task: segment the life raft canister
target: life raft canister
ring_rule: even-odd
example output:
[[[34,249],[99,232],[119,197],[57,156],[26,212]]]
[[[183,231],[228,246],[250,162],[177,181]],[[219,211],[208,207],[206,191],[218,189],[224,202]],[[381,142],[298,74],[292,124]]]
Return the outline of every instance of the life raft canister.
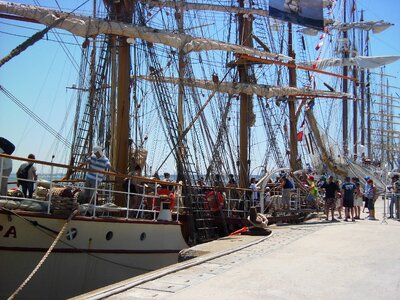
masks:
[[[157,195],[161,198],[153,198],[152,201],[152,208],[154,208],[156,210],[160,210],[160,206],[156,206],[156,203],[161,203],[161,201],[168,201],[170,204],[170,210],[173,210],[175,206],[175,200],[176,196],[175,192],[171,191],[167,189],[158,189],[157,191]]]
[[[211,191],[206,194],[206,200],[204,205],[206,210],[207,209],[208,209],[213,212],[217,212],[223,207],[225,203],[223,195],[219,192]]]

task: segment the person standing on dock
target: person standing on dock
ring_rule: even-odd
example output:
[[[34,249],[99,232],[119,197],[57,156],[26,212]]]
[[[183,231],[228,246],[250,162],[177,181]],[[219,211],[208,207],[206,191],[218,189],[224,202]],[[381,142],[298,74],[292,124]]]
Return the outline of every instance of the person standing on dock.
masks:
[[[396,181],[393,184],[394,192],[393,199],[394,197],[393,206],[394,206],[392,210],[393,214],[397,220],[400,220],[400,213],[399,209],[400,199],[400,180],[399,175],[395,175],[395,177]]]
[[[320,188],[325,189],[325,207],[326,221],[330,220],[329,219],[329,210],[331,211],[332,221],[338,221],[334,218],[334,214],[336,206],[336,200],[337,194],[340,189],[338,185],[333,181],[333,176],[329,176],[328,178],[328,182],[324,182],[324,184]]]
[[[398,204],[399,206],[399,200],[398,196],[400,196],[400,184],[399,175],[395,174],[392,178],[392,192],[391,199],[389,207],[389,218],[395,218],[394,215],[397,218],[399,218],[399,209]],[[398,188],[397,186],[398,184]]]
[[[368,220],[375,220],[375,210],[374,205],[376,198],[376,188],[374,184],[372,179],[369,179],[367,182],[366,188],[365,189],[364,194],[368,201],[368,205],[369,215]]]
[[[345,179],[345,181],[342,186],[342,191],[343,205],[345,208],[345,216],[344,221],[348,221],[348,217],[349,219],[351,214],[352,221],[355,221],[354,216],[354,194],[356,189],[357,189],[356,185],[352,182],[351,183],[350,178],[348,175]]]
[[[36,172],[37,172],[33,162],[27,161],[29,162],[22,163],[17,172],[18,183],[17,184],[18,187],[21,186],[22,191],[25,197],[28,198],[32,198],[33,196],[35,182],[36,182],[38,177]],[[28,157],[30,159],[35,159],[35,158],[34,154],[29,154]]]
[[[361,187],[359,179],[360,178],[354,177],[353,176],[352,181],[356,186],[357,187],[355,191],[354,200],[354,209],[355,219],[360,219],[361,209],[362,204],[363,206],[363,200],[362,196]]]

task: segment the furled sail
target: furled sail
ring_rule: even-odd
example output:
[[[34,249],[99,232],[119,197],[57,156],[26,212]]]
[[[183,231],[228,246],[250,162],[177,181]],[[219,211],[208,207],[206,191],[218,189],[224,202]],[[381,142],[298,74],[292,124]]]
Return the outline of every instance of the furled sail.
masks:
[[[209,39],[194,37],[188,34],[174,33],[164,30],[140,26],[135,26],[131,24],[119,22],[109,21],[52,10],[40,7],[10,3],[0,1],[0,12],[24,17],[35,20],[40,23],[48,26],[52,25],[61,18],[66,19],[55,26],[58,28],[63,29],[82,37],[88,37],[102,34],[106,34],[122,36],[129,38],[139,38],[149,42],[162,44],[182,50],[187,53],[194,51],[201,51],[218,50],[265,57],[282,60],[292,60],[292,58],[284,55],[271,53],[262,51],[252,48]]]
[[[322,160],[331,171],[340,176],[344,177],[348,175],[348,171],[342,166],[338,163],[337,163],[335,158],[330,155],[328,150],[323,142],[317,123],[317,122],[313,113],[312,109],[305,110],[305,114],[313,134],[318,147],[320,150],[321,154],[321,158]]]
[[[367,30],[372,30],[373,33],[379,33],[394,25],[394,24],[386,22],[382,20],[378,21],[366,21],[360,22],[346,23],[342,23],[334,24],[331,28],[341,31],[347,31],[352,29]]]
[[[361,68],[368,69],[377,68],[394,62],[400,59],[400,56],[395,55],[393,56],[358,56],[350,58],[336,58],[322,59],[317,61],[313,61],[304,63],[298,63],[298,65],[309,67],[315,67],[318,69],[324,69],[329,67],[352,66],[357,66]]]
[[[232,95],[243,93],[249,95],[255,95],[267,98],[275,97],[294,96],[305,96],[316,97],[320,96],[327,97],[342,97],[348,95],[340,92],[331,92],[320,90],[312,90],[304,88],[287,87],[266,85],[249,83],[243,83],[221,82],[217,84],[210,80],[201,80],[185,79],[182,83],[186,86],[196,87],[204,89],[225,93]],[[138,76],[134,78],[141,80],[154,81],[155,80],[173,84],[180,84],[180,78],[169,77],[157,78],[146,76]]]
[[[140,0],[140,2],[148,4],[149,6],[160,7],[166,7],[175,8],[183,10],[195,10],[214,11],[228,13],[232,13],[250,15],[256,15],[264,17],[268,17],[270,12],[266,9],[259,9],[246,7],[246,8],[228,5],[211,4],[201,3],[197,3],[181,1],[155,0]],[[332,3],[327,0],[323,0],[323,7],[327,7]],[[332,24],[334,20],[328,19],[324,19],[325,24]]]
[[[381,21],[366,21],[362,22],[342,23],[334,23],[333,25],[329,26],[329,30],[347,31],[353,29],[357,29],[361,30],[370,31],[370,30],[374,33],[379,33],[394,25],[394,24],[386,22],[385,23],[382,19]],[[308,35],[315,36],[318,34],[318,30],[311,28],[306,28],[306,27],[298,30],[298,31]]]

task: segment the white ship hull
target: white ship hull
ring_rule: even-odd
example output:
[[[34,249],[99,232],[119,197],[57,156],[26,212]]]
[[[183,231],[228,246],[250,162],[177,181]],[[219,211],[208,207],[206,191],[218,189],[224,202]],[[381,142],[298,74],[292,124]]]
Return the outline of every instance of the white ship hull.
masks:
[[[177,255],[179,251],[187,246],[181,232],[181,225],[176,222],[137,220],[128,221],[115,218],[106,219],[82,217],[77,217],[68,224],[67,229],[53,251],[32,279],[18,295],[17,299],[63,299],[89,291],[99,287],[129,278],[177,262]],[[1,267],[0,276],[0,298],[8,297],[13,293],[34,269],[53,242],[57,234],[67,220],[61,218],[47,217],[43,215],[37,216],[33,213],[23,213],[19,216],[0,212],[0,263]]]

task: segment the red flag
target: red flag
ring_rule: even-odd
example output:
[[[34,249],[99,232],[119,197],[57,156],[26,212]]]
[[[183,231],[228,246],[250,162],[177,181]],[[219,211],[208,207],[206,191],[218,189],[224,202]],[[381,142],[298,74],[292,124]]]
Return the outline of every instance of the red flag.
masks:
[[[297,137],[298,141],[302,141],[303,137],[303,131],[301,131],[297,133]]]

